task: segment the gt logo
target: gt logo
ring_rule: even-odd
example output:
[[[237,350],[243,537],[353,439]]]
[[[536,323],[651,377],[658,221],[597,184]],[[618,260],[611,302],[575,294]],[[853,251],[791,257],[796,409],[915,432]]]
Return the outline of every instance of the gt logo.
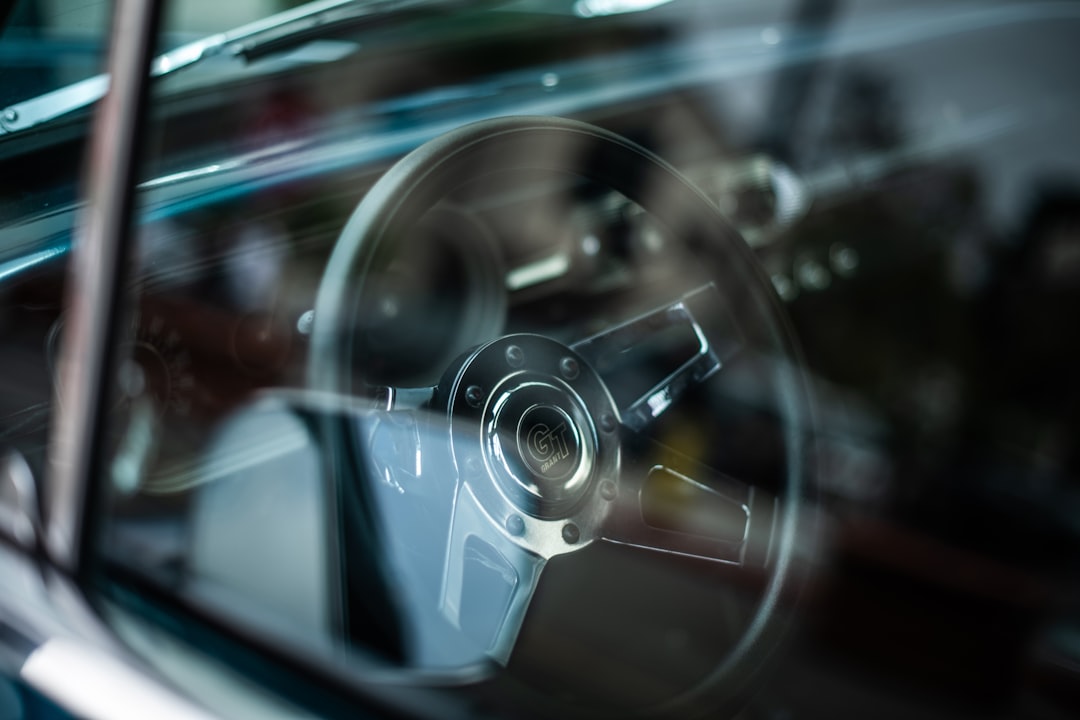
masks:
[[[541,463],[540,469],[543,474],[560,461],[568,457],[570,453],[566,440],[566,423],[561,423],[552,429],[546,424],[538,423],[529,431],[527,439],[527,447],[529,452],[535,460]]]

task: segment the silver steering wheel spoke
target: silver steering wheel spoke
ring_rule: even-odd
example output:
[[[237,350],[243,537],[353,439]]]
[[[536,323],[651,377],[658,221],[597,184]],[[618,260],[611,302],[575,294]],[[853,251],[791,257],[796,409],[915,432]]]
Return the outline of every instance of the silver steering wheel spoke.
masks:
[[[621,474],[613,507],[601,531],[603,540],[659,552],[692,557],[736,566],[762,568],[769,562],[777,502],[775,496],[758,486],[730,476],[677,453],[669,448],[627,432]],[[627,446],[635,449],[626,453]]]
[[[615,394],[623,425],[635,431],[644,429],[695,386],[709,379],[736,355],[742,345],[734,326],[728,319],[723,299],[711,282],[686,294],[674,302],[631,319],[571,345],[571,349],[586,359]]]
[[[440,599],[440,608],[444,616],[484,652],[498,663],[506,665],[512,651],[532,597],[547,559],[513,542],[492,522],[467,484],[460,484],[456,498],[446,552]],[[511,521],[509,532],[517,529]]]

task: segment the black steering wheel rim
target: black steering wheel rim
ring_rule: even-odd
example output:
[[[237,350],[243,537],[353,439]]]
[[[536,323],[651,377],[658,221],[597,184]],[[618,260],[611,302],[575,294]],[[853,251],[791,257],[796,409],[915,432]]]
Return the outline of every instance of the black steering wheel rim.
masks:
[[[813,491],[815,473],[808,446],[813,426],[811,405],[795,342],[775,293],[750,248],[704,195],[665,161],[624,137],[591,125],[562,118],[517,116],[487,120],[465,126],[430,141],[398,162],[375,184],[355,210],[338,239],[319,288],[310,348],[309,387],[322,391],[348,394],[352,347],[347,335],[366,277],[392,243],[386,241],[406,233],[410,225],[449,191],[487,172],[524,170],[572,173],[613,189],[655,216],[677,235],[691,254],[708,247],[721,247],[728,262],[719,270],[721,283],[739,286],[750,317],[779,356],[773,370],[785,448],[785,475],[780,495],[783,501],[775,519],[775,550],[771,559],[766,586],[751,620],[736,645],[702,683],[650,712],[678,713],[695,706],[707,695],[709,707],[732,708],[745,696],[787,627],[779,606],[797,592],[798,578],[794,566],[797,539],[805,533],[804,499]]]

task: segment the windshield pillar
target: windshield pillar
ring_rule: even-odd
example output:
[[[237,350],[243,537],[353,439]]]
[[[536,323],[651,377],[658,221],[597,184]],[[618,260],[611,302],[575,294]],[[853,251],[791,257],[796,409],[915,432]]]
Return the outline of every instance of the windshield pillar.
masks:
[[[103,435],[114,371],[112,359],[124,297],[123,293],[132,233],[132,211],[142,115],[145,106],[161,8],[160,0],[115,0],[108,64],[110,87],[96,113],[89,150],[88,172],[84,179],[86,203],[78,226],[65,304],[68,320],[64,326],[60,362],[60,379],[54,399],[57,417],[50,436],[48,468],[44,488],[44,538],[46,553],[62,568],[75,574],[85,569],[85,539],[89,537],[93,493],[89,490],[106,451]]]

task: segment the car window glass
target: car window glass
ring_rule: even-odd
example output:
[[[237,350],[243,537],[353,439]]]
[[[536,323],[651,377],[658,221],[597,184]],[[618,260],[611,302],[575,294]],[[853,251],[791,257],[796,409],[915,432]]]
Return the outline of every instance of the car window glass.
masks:
[[[361,686],[372,678],[439,688],[513,709],[712,710],[742,698],[767,664],[797,677],[777,695],[843,716],[867,656],[876,708],[898,703],[912,715],[956,701],[976,715],[986,706],[972,677],[999,676],[1008,693],[1032,693],[1027,673],[1050,672],[1036,648],[1069,635],[1032,618],[1073,621],[1048,600],[1074,571],[1075,407],[1071,367],[1078,162],[1073,151],[1075,11],[1067,4],[822,2],[325,2],[309,4],[251,3],[218,12],[179,2],[168,4],[162,49],[203,48],[197,61],[179,51],[155,65],[135,221],[136,232],[108,431],[101,532],[105,566],[284,654],[340,669]],[[828,699],[798,697],[817,672],[837,686]],[[789,619],[804,621],[809,637],[784,635]],[[981,636],[982,617],[1001,619],[999,630]],[[919,661],[941,650],[941,667]]]
[[[634,95],[669,73],[692,85],[691,41],[697,31],[683,14],[589,17],[568,5],[551,14],[531,7],[372,4],[346,7],[356,17],[326,15],[324,35],[299,25],[256,36],[154,84],[131,292],[110,437],[105,554],[231,624],[332,657],[370,658],[400,672],[500,674],[521,640],[545,668],[555,657],[525,613],[548,563],[562,587],[578,572],[560,556],[581,550],[591,566],[616,562],[625,581],[639,571],[687,583],[662,557],[688,555],[721,585],[725,565],[743,563],[749,498],[743,479],[729,479],[694,426],[761,415],[760,444],[781,440],[793,418],[771,419],[788,371],[764,374],[756,400],[730,412],[693,398],[699,385],[725,394],[740,372],[734,357],[787,352],[752,316],[766,281],[724,282],[746,249],[721,241],[705,266],[689,249],[707,222],[725,223],[660,161],[648,160],[628,175],[613,170],[637,155],[610,139],[583,146],[561,125],[553,135],[502,156],[506,166],[466,164],[379,246],[372,266],[335,280],[333,252],[366,252],[371,241],[348,239],[349,219],[378,177],[403,152],[464,123],[526,110],[605,113],[592,93],[608,88],[629,115],[609,118],[619,130],[701,175],[692,157],[725,153],[692,97],[659,98],[655,118],[635,106]],[[766,589],[756,585],[732,605],[709,657],[677,666],[633,701],[654,702],[698,683],[693,679],[732,647]],[[470,401],[448,399],[455,373],[479,373],[495,431],[458,444],[456,427],[482,427]],[[634,466],[644,499],[625,530],[614,519],[618,465]],[[782,491],[787,460],[754,471],[760,498]],[[600,534],[659,548],[609,559]],[[687,514],[699,489],[720,525]],[[642,447],[620,447],[618,415]],[[657,672],[672,652],[634,659]],[[710,380],[728,361],[736,364],[723,383]],[[662,620],[657,606],[626,612]],[[774,516],[763,499],[754,527]],[[611,694],[587,682],[573,692]],[[709,20],[709,8],[694,4],[688,11]],[[600,629],[615,634],[624,619]]]
[[[13,3],[0,39],[0,69],[6,78],[0,93],[0,103],[6,105],[31,98],[91,76],[100,71],[103,57],[103,40],[108,26],[110,2],[43,2],[35,0],[22,0]]]
[[[0,442],[23,453],[39,472],[44,456],[49,409],[64,319],[61,307],[67,257],[73,242],[86,142],[90,130],[92,101],[53,116],[51,93],[70,93],[102,76],[111,5],[107,2],[82,2],[19,0],[8,11],[0,37],[0,156],[4,168],[0,206],[0,287],[5,303],[5,344],[10,383],[0,394]],[[257,18],[278,8],[277,4],[239,3],[219,12],[206,12],[207,2],[171,6],[160,44],[165,50]]]
[[[0,302],[3,309],[0,330],[4,372],[0,388],[0,449],[22,453],[37,476],[43,471],[59,329],[63,323],[62,290],[67,256],[76,222],[72,206],[78,194],[78,181],[82,170],[88,121],[85,117],[70,121],[63,130],[50,134],[22,134],[13,130],[20,119],[16,104],[100,72],[103,65],[110,5],[105,2],[42,2],[23,0],[10,4],[0,16],[0,144]]]

